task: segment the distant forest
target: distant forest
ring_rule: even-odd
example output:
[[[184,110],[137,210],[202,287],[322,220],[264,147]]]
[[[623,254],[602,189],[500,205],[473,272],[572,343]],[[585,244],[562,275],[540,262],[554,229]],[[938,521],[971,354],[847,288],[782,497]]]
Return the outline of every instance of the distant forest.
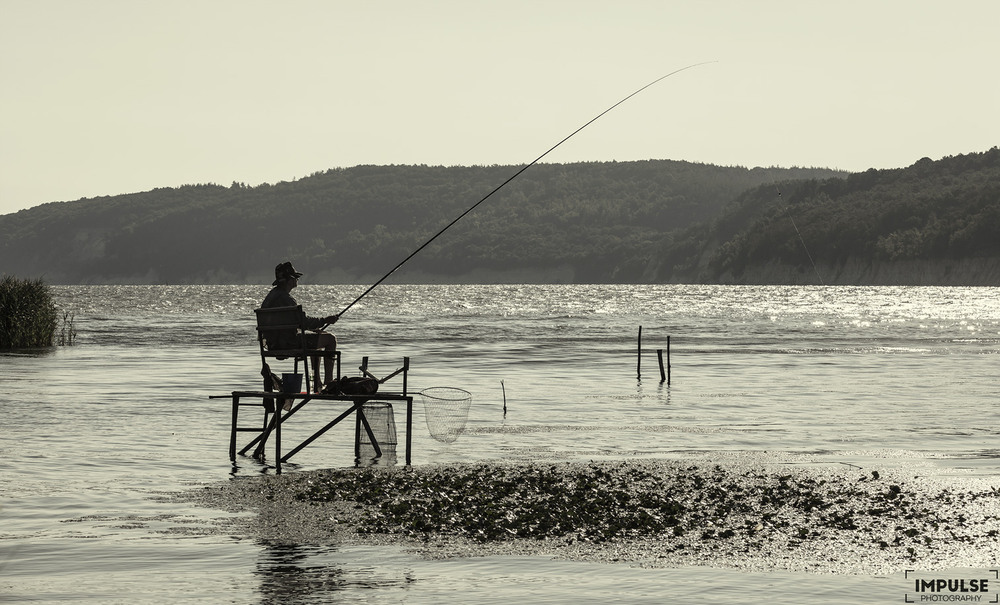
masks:
[[[296,181],[256,186],[189,185],[134,194],[46,204],[0,218],[1,271],[44,277],[52,283],[241,283],[265,280],[278,262],[287,258],[313,279],[322,275],[338,281],[365,280],[385,273],[444,226],[516,172],[518,167],[363,166],[325,171]],[[824,178],[843,174],[828,170],[734,168],[670,161],[540,164],[528,170],[464,218],[393,277],[406,282],[408,273],[454,281],[475,270],[530,272],[549,267],[571,267],[575,281],[636,280],[665,233],[711,219],[741,192],[764,183],[806,178]]]
[[[875,266],[888,267],[879,283],[939,283],[1000,286],[1000,149],[994,148],[986,152],[948,157],[935,162],[925,157],[906,169],[870,170],[840,179],[812,179],[747,190],[714,219],[669,236],[654,255],[658,264],[656,280],[736,283],[761,282],[761,267],[779,265],[786,269],[775,281],[785,283],[814,282],[826,275],[843,284],[873,280],[856,279],[858,274],[876,275]],[[846,280],[836,276],[850,265]],[[823,268],[814,280],[814,265]]]
[[[826,169],[724,167],[669,160],[534,165],[431,244],[393,276],[392,281],[561,281],[584,282],[815,283],[824,272],[834,282],[872,281],[871,267],[965,264],[1000,260],[1000,151],[994,150],[919,162],[907,168],[850,174]],[[518,166],[360,166],[321,172],[296,181],[256,186],[188,185],[140,193],[47,204],[0,217],[0,272],[60,283],[268,283],[276,263],[290,259],[311,283],[366,283],[384,273],[515,172]],[[884,270],[876,281],[908,280]],[[978,283],[992,279],[988,272],[969,279]],[[953,272],[953,283],[965,280]]]

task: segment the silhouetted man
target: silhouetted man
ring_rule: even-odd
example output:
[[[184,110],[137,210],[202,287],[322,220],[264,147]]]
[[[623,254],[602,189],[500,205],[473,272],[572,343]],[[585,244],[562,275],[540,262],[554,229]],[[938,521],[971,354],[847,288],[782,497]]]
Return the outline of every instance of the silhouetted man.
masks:
[[[275,266],[275,278],[272,289],[261,304],[261,308],[268,308],[294,306],[298,304],[289,292],[298,285],[298,280],[303,274],[296,271],[290,262],[285,262]],[[303,313],[301,320],[302,327],[309,331],[304,333],[307,349],[323,349],[332,353],[336,350],[337,341],[334,334],[323,331],[326,326],[335,323],[339,318],[338,314],[320,318],[311,317]],[[268,349],[298,348],[298,336],[295,331],[279,332],[266,340]],[[334,380],[334,358],[327,355],[324,359],[324,382],[320,382],[317,357],[312,357],[315,380],[315,392],[321,392],[324,385]]]

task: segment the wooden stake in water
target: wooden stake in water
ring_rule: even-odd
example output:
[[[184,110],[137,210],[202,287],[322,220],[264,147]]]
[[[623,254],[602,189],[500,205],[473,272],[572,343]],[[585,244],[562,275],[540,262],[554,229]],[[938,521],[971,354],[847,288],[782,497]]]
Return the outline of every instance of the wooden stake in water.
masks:
[[[505,381],[501,380],[501,385],[503,396],[503,416],[506,417],[507,409],[507,404],[505,390],[504,382]]]
[[[642,341],[642,327],[640,324],[638,331],[637,358],[637,380],[641,380],[641,363]]]
[[[658,348],[657,352],[658,360],[661,379],[661,383],[665,382],[670,386],[670,336],[667,336],[667,353],[666,372],[664,368],[663,350]]]

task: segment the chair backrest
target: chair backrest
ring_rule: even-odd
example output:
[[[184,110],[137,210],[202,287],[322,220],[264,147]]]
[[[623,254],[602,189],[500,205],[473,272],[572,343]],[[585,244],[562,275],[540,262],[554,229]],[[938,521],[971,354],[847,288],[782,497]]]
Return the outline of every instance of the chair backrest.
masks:
[[[303,316],[301,305],[283,307],[263,308],[255,309],[257,324],[258,339],[262,347],[264,341],[270,338],[272,343],[282,340],[281,336],[294,337],[301,325],[301,320]]]
[[[269,392],[273,390],[276,378],[271,372],[267,362],[268,357],[280,359],[294,358],[297,364],[300,359],[304,361],[306,383],[309,383],[310,371],[307,356],[311,355],[315,361],[319,356],[325,359],[334,358],[336,365],[336,375],[340,376],[340,351],[315,351],[307,349],[307,339],[302,329],[305,316],[300,305],[282,307],[262,308],[255,309],[258,337],[262,366],[261,373],[264,378],[264,389]]]

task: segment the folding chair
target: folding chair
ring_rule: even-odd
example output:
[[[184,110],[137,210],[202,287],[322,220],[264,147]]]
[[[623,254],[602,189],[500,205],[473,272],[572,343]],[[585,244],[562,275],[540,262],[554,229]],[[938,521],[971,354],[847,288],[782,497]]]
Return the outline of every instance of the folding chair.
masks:
[[[272,393],[277,386],[276,381],[277,375],[272,372],[266,360],[271,359],[283,360],[292,358],[294,373],[298,373],[298,365],[301,360],[304,368],[304,383],[307,388],[312,384],[309,360],[330,357],[335,358],[335,377],[339,377],[341,368],[341,352],[322,349],[311,349],[307,347],[307,335],[302,325],[304,316],[301,305],[294,306],[256,309],[258,341],[262,364],[261,372],[265,391]],[[317,362],[311,370],[317,377],[320,370]],[[282,348],[270,347],[269,343],[280,343]]]

